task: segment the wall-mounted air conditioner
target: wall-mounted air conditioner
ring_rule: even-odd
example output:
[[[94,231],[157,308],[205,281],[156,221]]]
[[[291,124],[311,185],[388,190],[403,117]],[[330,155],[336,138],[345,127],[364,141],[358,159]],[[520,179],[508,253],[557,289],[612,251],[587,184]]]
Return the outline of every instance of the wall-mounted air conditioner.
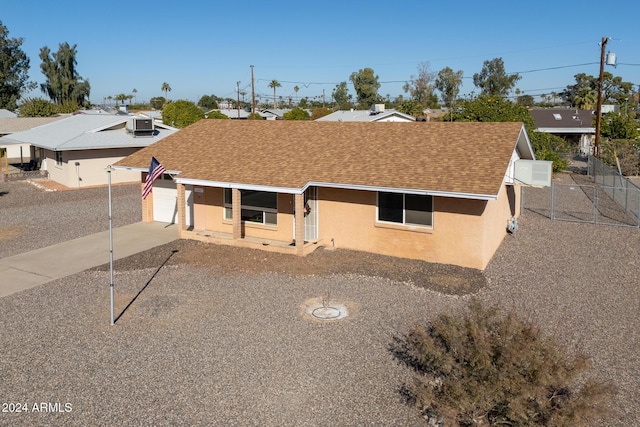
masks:
[[[516,161],[515,160],[514,177],[514,183],[533,186],[551,187],[552,167],[553,162],[540,160],[527,160],[521,159]]]

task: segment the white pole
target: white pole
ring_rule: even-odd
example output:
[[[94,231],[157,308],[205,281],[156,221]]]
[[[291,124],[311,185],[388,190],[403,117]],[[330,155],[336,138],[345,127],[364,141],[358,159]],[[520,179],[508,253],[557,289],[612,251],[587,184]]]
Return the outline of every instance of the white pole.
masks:
[[[113,268],[113,242],[112,219],[112,204],[111,181],[111,172],[115,169],[113,169],[110,164],[107,168],[108,178],[108,208],[109,230],[109,253],[110,275],[110,323],[112,327],[114,324],[114,291]]]

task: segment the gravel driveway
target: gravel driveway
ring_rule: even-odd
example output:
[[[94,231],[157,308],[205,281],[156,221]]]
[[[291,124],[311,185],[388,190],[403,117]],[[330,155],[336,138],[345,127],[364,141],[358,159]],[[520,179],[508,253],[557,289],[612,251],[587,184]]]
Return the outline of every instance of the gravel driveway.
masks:
[[[591,375],[616,383],[618,391],[607,426],[640,425],[640,404],[636,398],[640,382],[640,258],[640,229],[552,221],[535,212],[525,210],[517,235],[508,236],[485,272],[341,250],[319,250],[304,258],[181,240],[115,263],[117,325],[109,326],[109,273],[106,265],[0,299],[0,398],[7,408],[26,403],[26,413],[0,413],[0,425],[168,425],[307,426],[423,425],[414,409],[406,405],[399,390],[413,375],[389,351],[394,338],[406,332],[414,322],[427,320],[441,312],[462,309],[472,296],[516,310],[522,317],[535,321],[545,333],[552,334],[572,352],[583,352],[593,357]],[[107,229],[106,188],[46,193],[26,183],[0,183],[0,257]],[[140,219],[139,185],[114,187],[114,225],[136,222]],[[308,306],[328,297],[331,304],[346,306],[348,317],[335,321],[319,321],[309,315]],[[545,195],[527,191],[528,200]]]

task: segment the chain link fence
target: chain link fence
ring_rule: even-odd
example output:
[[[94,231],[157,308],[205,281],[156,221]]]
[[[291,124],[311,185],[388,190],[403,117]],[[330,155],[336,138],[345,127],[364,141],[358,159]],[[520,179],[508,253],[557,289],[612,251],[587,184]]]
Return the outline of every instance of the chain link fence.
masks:
[[[619,175],[616,170],[589,156],[586,174],[582,173],[562,173],[555,176],[550,188],[523,187],[521,209],[526,216],[527,212],[540,214],[554,220],[588,223],[617,226],[640,227],[640,188],[628,179]]]

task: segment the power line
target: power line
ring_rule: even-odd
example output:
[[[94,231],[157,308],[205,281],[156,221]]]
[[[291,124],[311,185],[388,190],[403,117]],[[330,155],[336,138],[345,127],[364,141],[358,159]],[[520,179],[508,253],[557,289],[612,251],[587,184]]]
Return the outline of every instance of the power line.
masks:
[[[545,68],[522,71],[515,72],[509,74],[523,74],[535,72],[552,70],[568,68],[583,66],[598,64],[598,62],[590,62],[588,63],[576,64],[572,65],[560,66]]]

